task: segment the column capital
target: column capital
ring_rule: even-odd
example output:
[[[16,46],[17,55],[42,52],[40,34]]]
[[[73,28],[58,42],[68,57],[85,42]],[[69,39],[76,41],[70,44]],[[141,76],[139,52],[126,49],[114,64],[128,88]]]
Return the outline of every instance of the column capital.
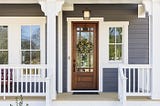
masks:
[[[152,15],[152,1],[150,0],[143,0],[142,3],[144,6],[146,12],[148,12],[148,15]]]
[[[45,13],[46,16],[51,15],[58,15],[59,11],[63,10],[62,9],[63,3],[64,5],[64,0],[38,0],[38,2],[41,6],[41,10]]]

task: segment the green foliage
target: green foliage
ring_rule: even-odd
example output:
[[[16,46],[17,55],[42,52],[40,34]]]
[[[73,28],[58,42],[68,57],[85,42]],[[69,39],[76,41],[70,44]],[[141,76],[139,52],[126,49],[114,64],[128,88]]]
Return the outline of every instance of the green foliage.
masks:
[[[16,97],[16,106],[23,106],[23,96],[21,95],[18,97]],[[24,105],[27,106],[29,106],[29,104]],[[10,106],[13,106],[11,103]]]

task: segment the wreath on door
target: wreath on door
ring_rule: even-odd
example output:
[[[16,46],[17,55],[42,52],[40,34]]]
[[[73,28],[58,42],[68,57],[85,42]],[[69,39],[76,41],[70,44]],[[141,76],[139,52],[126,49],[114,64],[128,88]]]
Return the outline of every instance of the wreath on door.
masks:
[[[87,40],[87,39],[83,39],[79,41],[77,45],[77,50],[78,48],[79,53],[83,54],[87,55],[86,54],[91,52],[93,49],[93,43]]]

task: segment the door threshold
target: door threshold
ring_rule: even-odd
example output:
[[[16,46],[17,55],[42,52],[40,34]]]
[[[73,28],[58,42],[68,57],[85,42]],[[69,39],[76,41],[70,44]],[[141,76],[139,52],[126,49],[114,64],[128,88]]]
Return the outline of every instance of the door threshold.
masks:
[[[72,90],[71,92],[73,93],[74,92],[101,92],[98,90]]]

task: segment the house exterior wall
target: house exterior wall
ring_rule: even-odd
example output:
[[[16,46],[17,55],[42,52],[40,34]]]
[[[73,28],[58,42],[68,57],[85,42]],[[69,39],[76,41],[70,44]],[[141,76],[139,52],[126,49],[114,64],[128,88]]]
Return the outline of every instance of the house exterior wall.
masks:
[[[79,5],[77,4],[75,5],[74,6],[74,11],[63,11],[63,91],[66,92],[67,90],[67,42],[67,18],[70,17],[82,17],[82,11],[87,8],[87,9],[91,10],[91,17],[103,17],[104,19],[104,21],[129,21],[128,42],[128,63],[131,64],[145,64],[149,63],[149,21],[148,17],[142,19],[138,19],[137,13],[138,5],[134,4],[119,4],[121,5],[115,4],[93,4],[87,5],[83,4]],[[103,68],[103,91],[106,92],[117,92],[118,88],[118,73],[117,68],[106,68],[109,66],[107,66]]]
[[[44,14],[41,10],[41,6],[38,4],[0,4],[0,16],[44,16]]]

